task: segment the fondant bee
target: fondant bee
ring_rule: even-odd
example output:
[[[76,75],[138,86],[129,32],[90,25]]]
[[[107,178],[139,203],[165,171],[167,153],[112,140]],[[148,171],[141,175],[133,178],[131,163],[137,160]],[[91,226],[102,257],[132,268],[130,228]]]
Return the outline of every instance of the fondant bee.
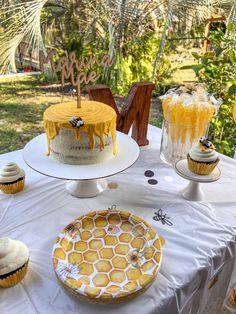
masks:
[[[72,126],[78,128],[79,128],[84,125],[84,121],[79,117],[71,117],[69,121]]]
[[[203,147],[204,146],[206,148],[215,149],[215,148],[212,142],[208,140],[205,136],[202,136],[199,141]]]

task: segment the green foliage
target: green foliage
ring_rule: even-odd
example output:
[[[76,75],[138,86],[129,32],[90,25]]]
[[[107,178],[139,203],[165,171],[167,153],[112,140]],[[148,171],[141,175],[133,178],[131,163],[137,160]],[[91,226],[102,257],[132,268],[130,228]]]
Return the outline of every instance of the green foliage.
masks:
[[[211,136],[211,138],[215,145],[218,151],[228,156],[233,157],[236,146],[236,126],[233,120],[232,115],[233,107],[235,103],[235,99],[229,98],[223,102],[223,103],[220,107],[219,112],[217,116],[213,117],[210,127],[209,133]]]
[[[217,98],[221,98],[223,102],[219,109],[218,115],[213,118],[210,126],[209,135],[210,139],[214,142],[218,151],[231,157],[234,155],[234,151],[236,147],[236,125],[233,119],[232,113],[234,104],[236,103],[236,66],[235,62],[236,58],[236,46],[234,37],[235,33],[231,24],[229,24],[227,28],[227,37],[221,29],[216,30],[211,32],[209,39],[212,50],[208,52],[204,55],[200,55],[196,53],[191,54],[198,61],[197,65],[182,67],[182,69],[192,68],[194,71],[199,81],[206,84],[209,93],[213,94]]]
[[[173,73],[177,70],[171,65],[171,63],[167,57],[168,56],[164,54],[158,64],[157,71],[156,69],[155,86],[155,91],[158,95],[162,95],[167,92],[167,90],[173,87],[174,83],[172,77]]]
[[[63,43],[63,45],[61,51],[61,55],[64,54],[64,51],[69,53],[74,51],[75,52],[78,59],[80,58],[83,52],[84,46],[84,41],[82,36],[75,33],[70,36],[66,37]]]
[[[156,50],[159,44],[159,39],[154,32],[147,32],[147,33],[126,43],[123,47],[122,51],[119,55],[111,77],[113,82],[113,89],[117,92],[121,94],[127,94],[128,90],[133,82],[140,81],[150,81],[152,77],[152,72],[155,55]]]
[[[99,59],[104,53],[108,53],[108,45],[106,37],[101,39],[97,38],[96,41],[89,38],[76,33],[67,37],[63,40],[62,47],[57,49],[57,55],[53,58],[56,63],[60,57],[64,55],[68,54],[74,51],[78,60],[82,58],[82,57],[86,60],[93,54]],[[92,68],[98,74],[100,74],[100,77],[96,83],[96,84],[107,83],[105,77],[106,71],[100,66],[94,64]],[[84,86],[82,83],[81,88],[83,91]]]
[[[119,55],[118,59],[110,80],[109,84],[113,83],[112,84],[114,91],[124,95],[127,94],[128,90],[133,82],[140,81],[152,81],[153,66],[156,54],[157,49],[160,43],[160,37],[153,32],[147,32],[147,33],[127,43],[125,47],[122,55]],[[172,67],[171,63],[166,56],[165,53],[159,61],[156,73],[155,79],[156,87],[155,92],[159,94],[164,94],[169,87],[173,85],[171,78],[174,71],[176,71]]]
[[[58,83],[60,78],[59,77],[57,74],[58,73],[55,73],[50,70],[48,70],[41,74],[37,76],[36,75],[36,80],[40,83],[56,83],[56,82]]]
[[[153,66],[157,49],[159,45],[160,41],[159,35],[153,32],[146,32],[145,34],[138,37],[125,43],[119,53],[116,54],[116,62],[112,69],[106,70],[105,71],[99,67],[94,66],[93,69],[101,75],[96,84],[107,84],[112,89],[113,93],[118,93],[121,95],[127,95],[129,88],[133,82],[142,81],[152,81]],[[65,39],[63,42],[63,48],[59,50],[59,56],[75,51],[78,59],[83,56],[86,59],[91,53],[98,57],[109,51],[109,39],[107,35],[102,38],[94,40],[91,40],[78,34],[73,34]],[[174,70],[165,54],[159,62],[156,74],[155,81],[157,87],[155,91],[159,94],[163,94],[172,84],[171,78]]]

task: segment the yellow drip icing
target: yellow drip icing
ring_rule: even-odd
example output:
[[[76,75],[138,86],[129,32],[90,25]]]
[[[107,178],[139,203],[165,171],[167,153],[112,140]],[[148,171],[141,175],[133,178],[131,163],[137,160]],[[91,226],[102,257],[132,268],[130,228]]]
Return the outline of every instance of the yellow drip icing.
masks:
[[[104,136],[107,135],[107,136],[111,134],[112,138],[113,146],[113,154],[116,155],[117,153],[116,136],[116,114],[114,110],[109,106],[99,102],[91,101],[81,101],[81,108],[77,108],[77,103],[75,102],[62,103],[49,107],[44,113],[44,127],[46,132],[47,138],[47,144],[48,150],[47,155],[50,155],[50,140],[57,136],[61,128],[71,129],[71,130],[75,131],[75,138],[80,141],[80,132],[83,131],[88,134],[90,142],[90,149],[94,149],[95,143],[95,135],[99,137],[100,141],[100,150],[103,150],[105,146]],[[69,121],[72,116],[76,117],[80,117],[84,121],[84,125],[80,128],[76,128],[71,125]]]

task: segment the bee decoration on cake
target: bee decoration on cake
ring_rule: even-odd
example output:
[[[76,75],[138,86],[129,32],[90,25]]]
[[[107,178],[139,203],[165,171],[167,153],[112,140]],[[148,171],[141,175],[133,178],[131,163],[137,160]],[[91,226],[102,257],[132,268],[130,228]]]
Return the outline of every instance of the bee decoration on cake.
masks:
[[[84,125],[84,121],[79,117],[71,117],[69,121],[72,126],[78,128],[82,127]]]
[[[205,136],[202,136],[199,141],[202,147],[206,148],[205,149],[209,148],[207,149],[211,149],[215,150],[215,148],[212,142],[208,140]]]

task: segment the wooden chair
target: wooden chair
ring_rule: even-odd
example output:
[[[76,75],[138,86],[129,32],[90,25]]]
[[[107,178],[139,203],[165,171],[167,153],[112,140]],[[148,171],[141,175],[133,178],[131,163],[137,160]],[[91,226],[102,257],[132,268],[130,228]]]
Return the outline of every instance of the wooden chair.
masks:
[[[88,93],[91,100],[99,101],[104,103],[112,107],[116,111],[117,115],[117,130],[127,134],[132,126],[132,136],[140,146],[147,145],[149,142],[147,138],[147,130],[151,99],[151,94],[154,88],[154,84],[150,82],[137,82],[132,84],[127,97],[125,100],[120,112],[119,111],[111,91],[109,87],[105,85],[99,85],[87,86],[86,89]]]

